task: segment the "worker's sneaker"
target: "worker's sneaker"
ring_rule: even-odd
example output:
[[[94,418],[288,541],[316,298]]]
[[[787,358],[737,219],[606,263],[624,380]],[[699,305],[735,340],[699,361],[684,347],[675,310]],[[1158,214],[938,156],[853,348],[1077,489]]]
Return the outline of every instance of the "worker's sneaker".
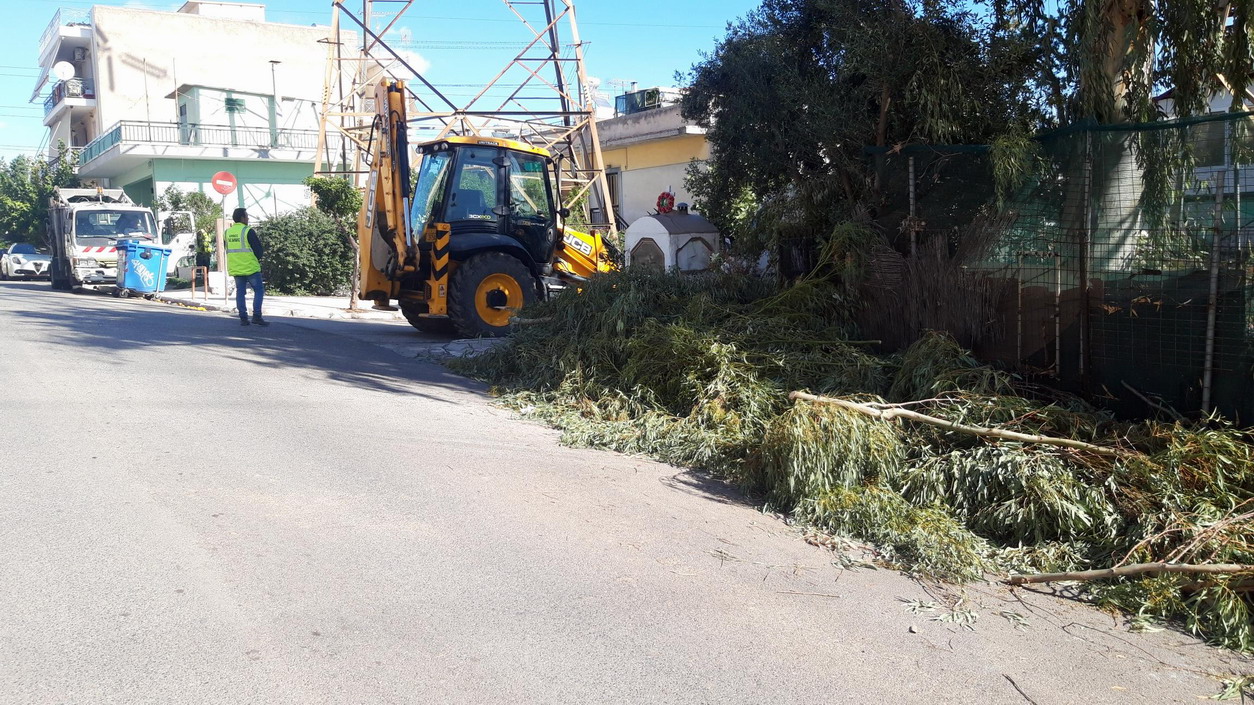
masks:
[[[250,324],[249,320],[246,318],[241,318],[240,321],[240,325],[243,326],[249,326]]]
[[[271,324],[269,322],[259,317],[254,317],[252,320],[252,324],[260,326],[267,326]]]

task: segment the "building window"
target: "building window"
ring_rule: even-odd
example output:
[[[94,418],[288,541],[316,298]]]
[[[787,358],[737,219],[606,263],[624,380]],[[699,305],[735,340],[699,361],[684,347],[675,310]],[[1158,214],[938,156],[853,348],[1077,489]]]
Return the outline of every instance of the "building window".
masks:
[[[1193,143],[1193,153],[1197,167],[1220,167],[1225,166],[1226,138],[1226,121],[1216,120],[1209,122],[1203,122],[1192,126],[1190,135]]]

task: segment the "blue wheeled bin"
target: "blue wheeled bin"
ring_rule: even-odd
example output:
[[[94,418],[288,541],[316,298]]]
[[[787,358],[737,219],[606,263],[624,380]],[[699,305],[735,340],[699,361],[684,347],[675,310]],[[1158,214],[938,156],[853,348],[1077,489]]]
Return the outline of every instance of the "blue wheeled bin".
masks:
[[[164,291],[166,285],[168,262],[173,250],[136,239],[119,239],[116,244],[118,256],[115,296],[126,297],[132,293],[151,294]]]

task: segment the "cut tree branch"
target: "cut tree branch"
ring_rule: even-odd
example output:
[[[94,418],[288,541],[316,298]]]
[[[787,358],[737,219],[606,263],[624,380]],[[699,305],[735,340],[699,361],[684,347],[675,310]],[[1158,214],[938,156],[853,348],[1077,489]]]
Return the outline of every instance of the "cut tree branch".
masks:
[[[1018,442],[1058,446],[1109,456],[1126,456],[1135,454],[1121,449],[1102,446],[1072,439],[1035,435],[1000,429],[974,426],[959,423],[898,407],[888,408],[879,408],[874,405],[827,397],[818,396],[798,391],[790,393],[790,399],[834,405],[884,420],[890,420],[898,417],[946,429],[979,436]]]
[[[1006,582],[1012,585],[1068,581],[1085,581],[1141,575],[1152,573],[1231,574],[1254,572],[1254,565],[1238,564],[1215,564],[1205,565],[1153,562],[1151,563],[1133,564],[1112,568],[1072,572],[1011,576]]]

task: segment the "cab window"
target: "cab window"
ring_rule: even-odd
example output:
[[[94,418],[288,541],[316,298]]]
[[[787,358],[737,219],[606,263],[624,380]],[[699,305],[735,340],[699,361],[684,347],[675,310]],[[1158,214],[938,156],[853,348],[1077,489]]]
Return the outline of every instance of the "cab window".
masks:
[[[510,208],[514,217],[548,222],[552,217],[553,209],[550,189],[548,183],[548,170],[546,160],[538,155],[510,153]]]
[[[498,167],[492,162],[498,153],[496,149],[484,148],[462,150],[460,154],[454,187],[450,194],[448,206],[448,218],[449,222],[468,221],[494,223],[498,220],[494,210],[498,204]]]

